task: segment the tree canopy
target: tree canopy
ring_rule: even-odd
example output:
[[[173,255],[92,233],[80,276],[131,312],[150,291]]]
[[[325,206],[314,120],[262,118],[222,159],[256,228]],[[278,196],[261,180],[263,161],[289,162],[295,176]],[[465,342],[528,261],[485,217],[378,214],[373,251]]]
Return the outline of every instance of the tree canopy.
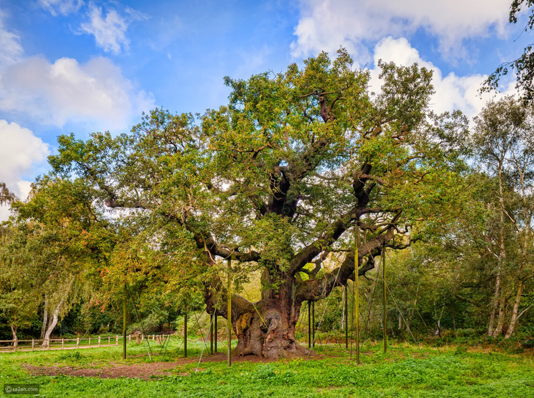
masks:
[[[225,79],[231,90],[228,104],[200,115],[176,114],[160,109],[151,112],[128,134],[95,133],[85,142],[72,135],[59,137],[58,155],[50,157],[54,177],[81,186],[97,207],[115,209],[116,217],[135,223],[144,233],[147,251],[157,251],[176,261],[188,262],[196,272],[203,275],[205,300],[209,310],[214,307],[224,317],[225,309],[220,306],[221,274],[213,271],[219,259],[234,259],[233,277],[243,277],[259,267],[262,271],[262,300],[255,305],[236,295],[233,322],[246,315],[250,325],[238,347],[243,353],[256,352],[258,348],[245,342],[259,337],[261,318],[266,318],[287,351],[298,350],[293,335],[301,304],[306,300],[319,300],[354,276],[354,242],[351,230],[357,224],[365,237],[358,250],[359,276],[374,267],[374,259],[385,247],[403,249],[427,232],[436,230],[459,211],[462,202],[464,165],[462,139],[467,133],[467,120],[459,112],[436,115],[429,110],[429,101],[433,91],[431,72],[416,65],[405,67],[380,62],[382,86],[371,91],[369,71],[354,68],[351,58],[343,49],[333,61],[325,53],[305,61],[302,69],[293,63],[284,73],[255,75],[247,80]],[[330,253],[346,252],[345,260],[339,267],[319,278],[301,278],[307,264],[314,262],[314,276]],[[273,357],[281,354],[272,346]],[[160,269],[161,262],[154,262],[155,269]],[[257,317],[258,308],[265,316]]]

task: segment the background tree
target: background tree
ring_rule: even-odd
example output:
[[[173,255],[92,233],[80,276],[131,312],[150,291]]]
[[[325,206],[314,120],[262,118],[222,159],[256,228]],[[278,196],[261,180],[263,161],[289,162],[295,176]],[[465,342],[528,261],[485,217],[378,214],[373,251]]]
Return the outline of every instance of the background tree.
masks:
[[[515,73],[516,83],[516,88],[526,102],[531,103],[534,99],[534,87],[533,83],[534,73],[534,55],[532,43],[525,47],[521,56],[512,61],[506,62],[499,66],[485,81],[483,85],[482,91],[488,91],[497,90],[500,82],[502,78],[510,73]],[[531,31],[534,26],[534,0],[513,0],[510,8],[509,19],[509,23],[517,24],[521,13],[526,10],[528,14],[528,19],[524,29],[525,32]]]
[[[534,120],[531,108],[511,97],[507,97],[501,100],[489,102],[475,120],[475,128],[473,136],[473,144],[481,168],[498,183],[494,196],[499,204],[487,203],[497,210],[499,234],[497,249],[494,255],[499,259],[495,272],[495,291],[488,330],[488,334],[495,337],[501,334],[504,327],[508,293],[503,288],[503,273],[510,279],[508,289],[515,292],[515,295],[510,322],[506,336],[510,337],[515,328],[525,281],[532,277],[532,255],[533,251],[532,234],[534,205],[532,189],[534,185]]]
[[[15,199],[15,195],[11,192],[10,192],[5,183],[1,182],[0,183],[0,205],[12,203],[11,202]]]
[[[25,202],[16,201],[11,205],[18,217],[12,222],[16,232],[8,248],[8,255],[16,268],[17,274],[33,282],[43,303],[42,337],[46,346],[60,318],[66,315],[69,309],[80,300],[81,296],[91,291],[91,281],[89,277],[105,259],[112,247],[113,234],[105,227],[109,224],[92,205],[90,197],[84,186],[67,180],[59,180],[46,177],[39,180],[34,184],[29,200]]]
[[[10,255],[8,247],[12,242],[15,228],[3,224],[0,228],[0,317],[10,328],[15,345],[17,345],[18,337],[17,333],[19,329],[29,328],[37,316],[38,308],[41,302],[40,291],[38,283],[21,270],[14,256]],[[28,256],[27,251],[22,255]]]

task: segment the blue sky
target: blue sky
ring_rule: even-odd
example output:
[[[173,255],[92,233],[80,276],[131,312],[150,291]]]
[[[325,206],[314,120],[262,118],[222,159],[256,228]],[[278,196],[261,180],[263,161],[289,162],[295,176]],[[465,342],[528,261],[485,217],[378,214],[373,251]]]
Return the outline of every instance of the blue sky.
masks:
[[[476,93],[484,77],[503,61],[515,58],[532,38],[528,33],[521,34],[520,26],[509,25],[507,16],[510,0],[457,0],[437,1],[411,0],[332,0],[246,1],[214,0],[196,1],[0,0],[0,181],[4,181],[21,196],[27,195],[30,180],[47,170],[46,156],[54,152],[57,135],[73,132],[84,139],[92,131],[126,131],[140,118],[141,112],[159,106],[175,112],[199,112],[225,104],[228,90],[223,84],[223,77],[246,78],[266,70],[282,71],[292,62],[298,62],[323,50],[333,52],[342,45],[349,50],[358,65],[373,69],[378,58],[406,64],[417,62],[434,70],[437,93],[433,102],[437,112],[459,108],[471,118],[479,111],[487,98],[479,98]]]

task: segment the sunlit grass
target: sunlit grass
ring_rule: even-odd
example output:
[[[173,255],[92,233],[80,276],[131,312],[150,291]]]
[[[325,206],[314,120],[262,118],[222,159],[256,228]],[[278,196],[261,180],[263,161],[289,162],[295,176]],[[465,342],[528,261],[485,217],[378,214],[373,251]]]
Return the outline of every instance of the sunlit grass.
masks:
[[[191,397],[256,397],[273,396],[314,397],[319,396],[350,397],[534,397],[534,365],[532,356],[527,354],[513,355],[500,352],[486,352],[454,346],[446,347],[415,346],[407,343],[393,343],[386,354],[382,354],[382,345],[366,341],[361,350],[362,365],[358,366],[342,344],[316,345],[316,355],[309,358],[264,363],[236,362],[229,369],[225,361],[202,361],[198,374],[196,370],[198,357],[204,345],[197,340],[188,342],[188,355],[193,360],[185,363],[179,359],[183,356],[182,343],[178,338],[170,342],[166,354],[160,353],[161,346],[152,344],[152,361],[181,361],[165,375],[151,380],[121,378],[105,379],[90,377],[53,376],[31,376],[24,368],[24,364],[36,366],[61,366],[93,368],[149,363],[146,344],[128,346],[128,359],[122,360],[122,346],[117,346],[80,350],[21,352],[0,355],[1,382],[6,383],[40,383],[41,395],[73,397],[154,397],[170,396]],[[221,341],[218,352],[225,352],[227,346]],[[209,360],[207,347],[203,355]]]

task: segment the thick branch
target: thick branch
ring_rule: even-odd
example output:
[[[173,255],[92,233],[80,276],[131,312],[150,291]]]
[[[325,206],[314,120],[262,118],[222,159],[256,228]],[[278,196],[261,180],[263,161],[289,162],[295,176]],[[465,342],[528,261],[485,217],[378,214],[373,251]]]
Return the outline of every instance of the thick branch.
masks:
[[[308,263],[312,261],[315,257],[337,240],[351,225],[351,221],[355,219],[359,219],[362,215],[375,212],[380,210],[365,208],[360,209],[354,208],[331,224],[323,234],[319,238],[309,245],[305,247],[291,260],[289,269],[288,271],[290,275],[293,275]]]
[[[318,300],[327,297],[331,292],[334,287],[346,285],[347,281],[354,278],[354,251],[351,251],[346,257],[341,266],[328,273],[322,278],[318,280],[311,280],[298,284],[297,291],[297,300],[303,301],[306,300]],[[375,238],[359,247],[358,256],[358,276],[363,276],[369,270],[374,268],[374,257],[380,255],[385,244],[393,240],[395,231],[391,226],[386,233]],[[363,261],[364,257],[370,255],[366,264],[362,267],[359,266]]]

